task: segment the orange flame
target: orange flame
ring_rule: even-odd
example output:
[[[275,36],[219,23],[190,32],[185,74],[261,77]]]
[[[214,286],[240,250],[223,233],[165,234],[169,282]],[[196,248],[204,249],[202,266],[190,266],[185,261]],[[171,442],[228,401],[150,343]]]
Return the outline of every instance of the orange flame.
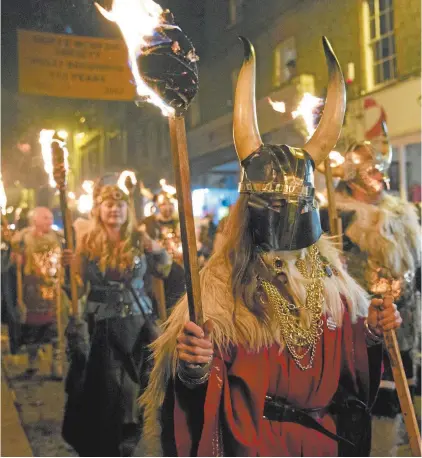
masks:
[[[274,110],[281,113],[285,113],[286,111],[286,107],[284,102],[282,101],[274,101],[270,98],[268,96],[268,101],[271,105]]]
[[[137,181],[135,173],[133,171],[125,170],[120,174],[117,184],[120,189],[126,194],[129,195],[129,191],[125,183],[127,178],[130,178],[131,181],[133,186],[137,185]]]
[[[53,176],[53,166],[51,146],[52,140],[55,133],[55,130],[42,129],[40,133],[39,138],[39,142],[41,146],[41,150],[44,163],[44,168],[49,177],[49,185],[53,188],[57,186]],[[60,146],[64,149],[64,165],[66,170],[68,170],[68,152],[64,141]]]
[[[5,191],[1,173],[0,174],[0,206],[2,214],[6,214],[7,198]]]
[[[309,93],[305,93],[302,98],[296,110],[292,112],[292,117],[295,119],[300,116],[302,117],[305,123],[307,131],[307,139],[309,139],[315,131],[316,127],[314,124],[314,116],[313,111],[323,100]]]
[[[161,179],[159,182],[161,187],[163,190],[165,192],[171,195],[175,195],[177,191],[176,192],[176,188],[170,185],[168,185],[165,179]]]
[[[158,27],[177,27],[166,24],[163,18],[163,8],[152,0],[114,0],[110,11],[106,10],[97,3],[95,3],[96,7],[105,18],[112,22],[116,23],[120,29],[127,47],[130,66],[136,85],[137,94],[148,102],[157,106],[161,111],[164,116],[169,116],[174,114],[174,109],[166,104],[152,89],[150,89],[142,78],[138,65],[137,59],[148,45],[151,38]]]

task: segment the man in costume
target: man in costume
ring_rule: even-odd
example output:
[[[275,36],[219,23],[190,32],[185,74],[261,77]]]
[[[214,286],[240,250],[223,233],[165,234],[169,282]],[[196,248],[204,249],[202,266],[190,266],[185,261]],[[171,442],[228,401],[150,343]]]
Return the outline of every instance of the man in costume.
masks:
[[[16,280],[14,272],[11,265],[11,241],[13,234],[8,226],[8,222],[5,216],[3,214],[1,217],[1,306],[2,322],[4,321],[7,325],[8,329],[9,343],[11,355],[16,355],[18,349],[19,343],[18,339],[19,335],[19,319],[16,306]]]
[[[170,236],[179,237],[179,221],[175,209],[175,198],[168,193],[163,191],[155,196],[154,197],[153,201],[158,212],[151,215],[143,220],[148,234],[153,240],[164,240]]]
[[[201,292],[206,322],[202,328],[189,321],[186,298],[180,302],[166,324],[164,334],[153,344],[155,363],[147,390],[141,398],[144,420],[143,452],[148,456],[335,456],[339,454],[366,455],[369,449],[370,427],[368,410],[372,405],[380,376],[381,356],[380,336],[383,330],[398,327],[401,320],[391,299],[374,299],[370,306],[364,292],[343,269],[336,250],[322,234],[318,210],[315,203],[314,170],[326,157],[336,143],[343,121],[345,106],[345,86],[339,65],[328,41],[324,37],[324,48],[329,68],[330,79],[324,114],[314,135],[302,149],[281,145],[264,145],[258,131],[255,107],[255,53],[249,41],[244,38],[245,58],[238,78],[234,109],[234,142],[243,172],[240,187],[241,195],[229,217],[226,242],[201,272]]]
[[[387,129],[384,122],[382,135],[371,142],[366,141],[352,144],[346,153],[344,164],[333,168],[333,174],[342,177],[336,191],[336,206],[340,211],[344,235],[343,244],[348,273],[370,294],[374,276],[379,268],[383,269],[384,273],[400,283],[401,296],[396,302],[403,320],[403,324],[397,333],[398,341],[405,370],[411,392],[415,385],[415,376],[413,352],[418,346],[420,331],[420,313],[415,284],[417,268],[420,264],[420,233],[421,229],[415,209],[413,205],[385,192],[389,182],[388,171],[393,156],[388,138]],[[372,456],[396,456],[397,446],[399,442],[400,408],[387,352],[384,353],[384,373],[377,399],[373,409],[373,431]]]
[[[29,365],[26,372],[29,377],[37,373],[37,357],[39,351],[44,344],[51,344],[53,349],[52,355],[51,374],[52,378],[61,380],[63,376],[63,363],[57,326],[57,322],[60,318],[61,309],[60,305],[61,297],[60,291],[61,285],[60,268],[63,239],[56,231],[52,230],[53,216],[50,210],[44,207],[34,209],[31,226],[15,234],[12,240],[13,257],[16,263],[16,269],[22,269],[22,303],[19,303],[20,299],[19,294],[17,307],[22,325],[21,332],[21,343],[27,346]]]

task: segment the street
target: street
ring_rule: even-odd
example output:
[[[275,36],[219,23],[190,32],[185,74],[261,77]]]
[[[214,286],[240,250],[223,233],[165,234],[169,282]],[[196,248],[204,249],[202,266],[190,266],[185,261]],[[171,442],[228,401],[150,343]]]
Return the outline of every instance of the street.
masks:
[[[26,378],[24,374],[27,362],[27,354],[22,354],[12,357],[8,352],[8,340],[6,327],[2,326],[2,376],[7,382],[17,412],[32,451],[32,456],[52,457],[57,456],[66,457],[79,456],[61,437],[61,429],[65,400],[64,383],[50,380],[49,371],[51,356],[51,348],[47,347],[39,359],[39,372],[31,378]],[[408,444],[399,446],[398,456],[412,456]],[[14,407],[7,404],[7,396],[2,395],[2,411]],[[420,396],[415,399],[416,411],[420,413]],[[18,454],[19,448],[13,445],[14,454],[9,456],[29,456]],[[2,422],[2,437],[8,431]],[[3,452],[1,456],[6,456]]]
[[[47,348],[39,362],[39,372],[29,380],[24,377],[27,361],[27,356],[23,354],[12,357],[8,353],[7,335],[2,325],[2,363],[3,375],[7,379],[10,390],[14,393],[14,403],[33,452],[33,456],[43,456],[47,457],[56,456],[78,456],[69,445],[65,443],[61,436],[61,426],[65,399],[64,386],[63,382],[49,380],[49,360],[51,360],[51,348]],[[2,411],[5,407],[3,396],[2,397]]]

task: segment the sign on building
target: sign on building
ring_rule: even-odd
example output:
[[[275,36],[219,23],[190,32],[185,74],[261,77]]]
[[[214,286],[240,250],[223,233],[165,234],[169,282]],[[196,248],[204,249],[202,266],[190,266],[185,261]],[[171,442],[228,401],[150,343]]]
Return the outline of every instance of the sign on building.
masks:
[[[135,93],[135,87],[131,84],[132,76],[127,61],[127,52],[124,42],[119,40],[55,34],[23,30],[18,30],[18,49],[19,91],[22,93],[57,97],[112,100],[133,100]]]

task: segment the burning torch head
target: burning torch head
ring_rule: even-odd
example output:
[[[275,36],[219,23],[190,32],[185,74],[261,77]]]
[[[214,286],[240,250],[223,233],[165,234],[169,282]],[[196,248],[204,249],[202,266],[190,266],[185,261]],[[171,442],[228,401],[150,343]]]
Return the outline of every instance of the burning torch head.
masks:
[[[235,97],[233,134],[235,146],[242,169],[242,176],[238,191],[249,195],[250,225],[254,243],[266,251],[275,250],[297,250],[314,244],[320,237],[322,233],[318,208],[315,198],[314,177],[315,166],[323,162],[335,145],[340,133],[345,111],[345,87],[341,70],[335,55],[327,39],[322,39],[329,69],[330,79],[325,107],[321,120],[315,132],[302,149],[291,147],[287,145],[264,145],[260,136],[256,117],[255,96],[255,53],[252,45],[246,38],[242,38],[245,51],[244,62],[238,78]]]
[[[187,109],[198,90],[198,73],[197,64],[198,58],[191,42],[179,27],[173,25],[172,14],[165,10],[166,20],[166,25],[158,30],[151,45],[145,47],[139,55],[137,61],[140,72],[145,82],[165,103],[173,108],[178,112],[183,112]]]
[[[381,193],[385,187],[389,190],[389,178],[388,171],[392,161],[392,149],[389,141],[387,128],[385,122],[382,123],[383,131],[382,136],[372,141],[356,142],[351,145],[345,155],[344,172],[344,178],[350,187],[356,186],[363,190],[370,195],[376,195]]]
[[[96,3],[99,11],[108,19],[116,23],[120,29],[127,45],[130,65],[136,86],[139,101],[148,101],[161,108],[163,114],[168,115],[174,113],[179,114],[185,111],[196,94],[198,87],[198,73],[197,64],[198,58],[191,42],[175,23],[172,14],[167,10],[163,10],[160,5],[151,0],[113,0],[112,8],[109,12]]]

